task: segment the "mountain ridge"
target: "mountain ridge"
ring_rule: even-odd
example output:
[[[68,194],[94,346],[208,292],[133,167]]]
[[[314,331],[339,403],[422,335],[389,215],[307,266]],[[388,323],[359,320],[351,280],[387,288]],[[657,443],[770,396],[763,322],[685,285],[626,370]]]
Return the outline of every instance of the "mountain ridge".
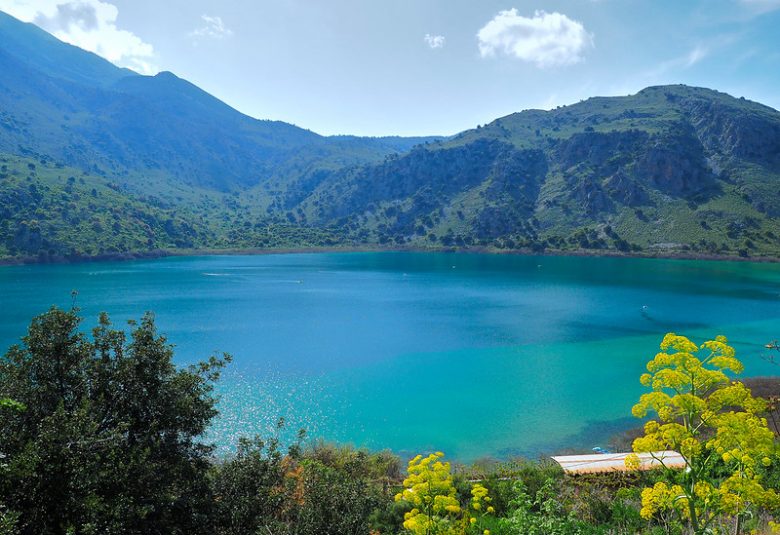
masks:
[[[478,247],[482,250],[571,251],[778,257],[780,253],[780,111],[710,89],[676,85],[647,87],[633,96],[595,97],[551,110],[524,110],[450,137],[393,137],[323,136],[288,123],[252,119],[171,72],[146,77],[121,68],[0,13],[0,67],[9,74],[0,83],[0,257],[60,258],[166,249],[227,249],[320,246],[422,248]],[[75,227],[78,240],[67,235]]]
[[[314,144],[324,158],[343,158],[351,163],[364,163],[381,158],[391,150],[386,143],[361,137],[359,150],[352,150],[343,143],[290,124],[251,118],[185,80],[165,71],[153,76],[145,76],[115,66],[100,57],[59,41],[33,25],[22,23],[5,14],[0,14],[0,34],[5,61],[3,68],[12,75],[0,83],[0,101],[6,125],[13,121],[24,124],[32,133],[26,136],[23,129],[0,129],[0,148],[8,152],[21,145],[30,151],[54,156],[67,165],[76,165],[93,172],[96,164],[104,173],[135,173],[139,189],[184,183],[189,186],[225,191],[254,184],[291,159],[291,151]],[[147,174],[154,175],[153,184],[142,179]],[[402,150],[409,145],[400,142],[395,144]],[[135,184],[128,179],[126,186],[132,188]]]

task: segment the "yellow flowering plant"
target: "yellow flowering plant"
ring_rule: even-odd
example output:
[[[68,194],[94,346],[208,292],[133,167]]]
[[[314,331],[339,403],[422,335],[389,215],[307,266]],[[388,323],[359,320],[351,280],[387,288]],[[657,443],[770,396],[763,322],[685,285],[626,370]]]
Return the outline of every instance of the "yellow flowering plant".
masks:
[[[741,518],[750,508],[780,508],[780,497],[776,490],[762,486],[760,471],[771,464],[776,450],[775,438],[762,415],[766,403],[752,397],[750,390],[741,383],[731,380],[727,373],[741,374],[744,367],[725,337],[721,336],[697,346],[686,337],[670,333],[663,338],[660,352],[647,365],[648,373],[642,375],[639,382],[652,390],[642,395],[632,410],[634,417],[643,418],[653,411],[658,417],[645,423],[644,434],[633,442],[633,450],[637,453],[650,453],[668,450],[678,451],[685,460],[686,468],[671,484],[660,482],[642,491],[641,516],[647,519],[673,512],[696,533],[704,533],[715,519],[724,515],[736,518],[735,532],[739,534]],[[625,460],[628,467],[638,467],[637,455],[631,455]]]
[[[487,488],[480,483],[475,483],[471,489],[471,495],[470,506],[476,516],[471,517],[470,522],[472,526],[479,527],[478,520],[480,520],[486,515],[495,515],[495,509],[492,504],[492,499]],[[489,530],[485,530],[481,533],[489,533]]]
[[[403,525],[404,529],[416,535],[454,535],[463,534],[470,530],[479,529],[478,518],[469,514],[469,509],[460,505],[451,470],[451,464],[443,460],[444,455],[441,451],[426,456],[418,455],[409,461],[407,469],[407,476],[403,483],[404,489],[395,496],[395,502],[406,502],[411,509],[405,513]],[[478,483],[472,486],[470,508],[481,514],[493,514],[494,510],[487,488]]]
[[[404,515],[403,528],[416,535],[445,534],[455,534],[463,531],[458,529],[464,515],[457,497],[449,462],[441,461],[445,454],[437,452],[424,457],[419,455],[409,461],[407,471],[408,475],[403,483],[404,489],[395,496],[395,501],[408,503],[412,508]]]

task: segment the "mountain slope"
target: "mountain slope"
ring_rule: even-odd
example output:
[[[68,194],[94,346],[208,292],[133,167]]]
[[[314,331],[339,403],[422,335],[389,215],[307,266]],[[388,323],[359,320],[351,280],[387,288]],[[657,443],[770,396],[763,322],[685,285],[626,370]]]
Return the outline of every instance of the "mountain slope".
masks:
[[[341,138],[328,138],[283,122],[256,120],[242,114],[190,83],[166,72],[149,77],[118,68],[97,56],[61,42],[34,26],[0,13],[0,67],[5,74],[0,81],[0,151],[44,155],[98,174],[128,175],[124,182],[128,187],[142,190],[184,186],[226,191],[254,186],[286,169],[285,176],[293,175],[291,169],[302,159],[312,165],[307,153],[315,154],[318,161],[352,165],[380,160],[388,153],[408,147],[410,143],[356,137],[348,144]]]
[[[533,110],[507,116],[480,128],[461,133],[452,140],[419,146],[407,154],[376,165],[333,172],[300,204],[310,223],[351,227],[354,236],[364,240],[418,245],[445,244],[566,249],[685,250],[730,254],[779,253],[777,217],[780,213],[780,113],[771,108],[710,90],[680,86],[651,87],[629,97],[596,98],[547,112]]]
[[[128,69],[120,69],[98,56],[74,46],[63,43],[48,33],[33,24],[25,24],[0,11],[0,34],[2,38],[2,48],[8,55],[23,59],[30,67],[54,78],[96,87],[106,87],[124,77],[139,75]]]

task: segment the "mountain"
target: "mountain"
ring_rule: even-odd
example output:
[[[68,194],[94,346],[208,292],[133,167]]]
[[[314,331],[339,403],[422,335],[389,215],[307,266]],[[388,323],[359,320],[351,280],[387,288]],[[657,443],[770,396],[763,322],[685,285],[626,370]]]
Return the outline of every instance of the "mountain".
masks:
[[[657,252],[681,251],[747,255],[780,253],[780,113],[772,108],[711,90],[678,85],[651,87],[627,97],[594,98],[550,111],[531,110],[502,117],[485,126],[462,133],[449,140],[418,146],[405,155],[389,158],[380,164],[333,171],[300,205],[309,222],[321,226],[335,225],[350,229],[350,237],[382,243],[409,244],[477,245],[485,247],[571,250],[580,249],[609,249]]]
[[[489,250],[621,251],[648,254],[705,254],[780,257],[780,111],[708,89],[677,85],[652,87],[626,97],[598,97],[549,111],[531,110],[513,114],[449,138],[323,136],[287,123],[252,119],[170,72],[145,77],[59,41],[37,27],[0,13],[0,140],[0,257],[51,259],[142,253],[160,249],[222,249],[363,245],[424,248],[477,247]]]
[[[285,170],[291,175],[290,163],[300,167],[318,165],[352,165],[381,159],[388,153],[409,148],[421,139],[328,138],[280,121],[260,121],[244,115],[190,83],[166,71],[151,77],[116,67],[95,55],[61,42],[32,24],[25,24],[0,12],[0,68],[5,75],[0,81],[0,150],[10,153],[42,154],[98,174],[129,175],[125,181],[130,188],[165,190],[165,186],[185,186],[225,191],[252,186]]]

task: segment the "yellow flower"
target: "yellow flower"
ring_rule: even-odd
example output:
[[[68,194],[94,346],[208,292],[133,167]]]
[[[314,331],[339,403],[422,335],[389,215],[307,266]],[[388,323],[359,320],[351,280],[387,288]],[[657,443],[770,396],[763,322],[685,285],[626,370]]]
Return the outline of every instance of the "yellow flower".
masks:
[[[631,411],[635,416],[643,418],[653,412],[659,417],[644,424],[644,434],[633,441],[633,449],[636,453],[675,449],[684,459],[688,468],[673,479],[677,485],[659,481],[641,492],[641,517],[647,520],[673,512],[690,525],[706,523],[718,517],[727,517],[745,512],[749,506],[769,510],[780,505],[780,494],[774,488],[764,488],[758,469],[759,465],[771,466],[776,439],[762,415],[766,409],[766,402],[753,397],[749,389],[739,382],[733,381],[727,373],[741,373],[744,367],[725,337],[719,336],[698,346],[683,336],[670,332],[664,338],[660,351],[647,364],[647,373],[642,375],[640,380],[650,391],[642,395]],[[627,467],[636,466],[638,459],[635,455],[628,455],[625,461]],[[724,479],[716,474],[724,470],[719,460],[725,462],[729,475]]]
[[[637,454],[631,453],[626,456],[624,460],[624,464],[628,469],[635,470],[639,468],[640,464],[640,460]]]
[[[450,533],[454,523],[460,519],[463,513],[456,495],[456,490],[453,482],[450,463],[441,461],[443,453],[437,452],[424,457],[419,455],[408,462],[407,475],[403,483],[405,489],[396,496],[396,501],[404,501],[415,507],[405,514],[403,523],[404,529],[415,535],[426,535],[433,532],[438,533]]]

